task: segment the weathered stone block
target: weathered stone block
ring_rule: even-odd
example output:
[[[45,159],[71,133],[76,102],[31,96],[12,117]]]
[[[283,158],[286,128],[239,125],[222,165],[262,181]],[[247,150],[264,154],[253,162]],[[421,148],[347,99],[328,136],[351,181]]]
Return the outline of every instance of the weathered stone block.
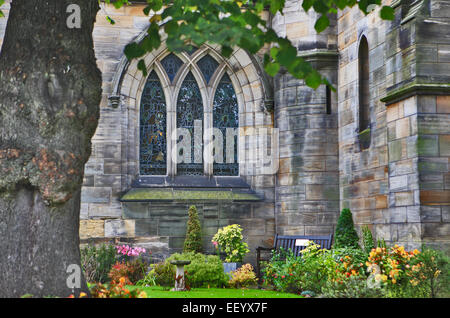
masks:
[[[144,202],[123,202],[122,204],[123,216],[124,219],[143,219],[148,218],[150,217],[149,210],[149,204]]]
[[[406,221],[406,207],[396,207],[394,208],[390,208],[390,219],[391,223],[405,223]]]
[[[417,151],[419,156],[438,156],[439,152],[439,149],[438,136],[434,135],[422,135],[418,137],[417,144]]]
[[[437,206],[436,207],[430,206],[422,206],[421,209],[421,221],[425,223],[432,222],[441,222],[441,207]]]
[[[109,187],[82,187],[81,196],[81,202],[86,203],[108,203],[110,202],[111,194],[111,188]]]
[[[105,235],[104,221],[102,220],[80,220],[80,227],[79,232],[81,240],[82,239],[97,237],[104,237]]]
[[[105,237],[118,237],[122,236],[131,237],[135,236],[135,221],[133,220],[122,220],[119,219],[115,220],[105,220]]]
[[[414,203],[414,199],[413,192],[397,192],[393,195],[395,195],[395,206],[404,206],[413,205]]]
[[[158,235],[158,220],[156,219],[138,219],[140,220],[135,220],[135,235],[138,236],[151,236]]]
[[[391,191],[398,191],[407,190],[408,188],[408,176],[406,175],[401,175],[403,176],[391,177],[389,179],[389,187]]]
[[[450,158],[450,135],[440,135],[439,138],[439,148],[440,156],[449,156]]]

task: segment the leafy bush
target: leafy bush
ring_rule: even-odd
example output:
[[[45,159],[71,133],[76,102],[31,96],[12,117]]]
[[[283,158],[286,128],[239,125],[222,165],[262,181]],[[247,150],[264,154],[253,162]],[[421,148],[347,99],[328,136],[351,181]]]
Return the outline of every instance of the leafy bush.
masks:
[[[156,276],[154,272],[150,271],[149,271],[143,278],[136,283],[137,286],[141,286],[146,287],[155,286],[157,285],[156,280]]]
[[[350,247],[355,248],[360,248],[358,243],[359,239],[356,230],[355,230],[351,211],[348,209],[342,209],[341,213],[336,226],[334,248]]]
[[[362,235],[363,247],[364,251],[368,254],[375,246],[374,245],[374,241],[371,230],[370,231],[369,227],[366,225],[362,227]]]
[[[328,280],[322,289],[321,297],[332,298],[373,298],[384,297],[385,291],[379,287],[368,285],[366,276],[356,276],[352,275],[345,279],[332,280]]]
[[[235,271],[232,272],[230,281],[229,282],[230,287],[237,288],[248,287],[257,284],[257,280],[256,275],[251,264],[245,264],[240,268]]]
[[[224,272],[223,265],[219,257],[215,255],[206,255],[199,253],[190,252],[188,253],[178,253],[174,254],[165,261],[170,265],[170,260],[191,260],[190,264],[184,267],[186,275],[185,280],[190,287],[222,287],[226,285],[228,281],[228,277]]]
[[[109,281],[108,274],[111,269],[112,265],[116,262],[116,251],[113,245],[103,243],[98,246],[92,245],[88,245],[81,249],[81,264],[87,281],[91,283],[96,282],[104,283]]]
[[[291,251],[279,253],[274,253],[271,262],[267,264],[263,270],[265,282],[272,285],[279,291],[295,293],[300,293],[304,291],[320,293],[322,287],[330,276],[334,275],[336,270],[337,265],[330,250],[320,249],[320,246],[313,242],[309,242],[307,247],[303,250],[301,256],[295,256]],[[285,258],[283,254],[286,254]]]
[[[108,286],[98,283],[90,289],[91,297],[96,298],[147,298],[145,291],[141,291],[138,289],[130,290],[124,287],[127,285],[127,278],[121,277],[117,282],[113,282]]]
[[[227,254],[225,260],[227,262],[242,262],[243,258],[249,251],[247,243],[243,242],[242,228],[238,224],[234,224],[222,228],[215,234],[212,240],[213,244]]]
[[[151,265],[151,269],[147,275],[148,276],[150,276],[149,279],[154,279],[156,285],[164,287],[169,287],[174,286],[176,271],[174,266],[168,262],[162,262],[154,264]]]
[[[202,247],[202,234],[200,222],[198,215],[197,210],[195,206],[191,206],[188,211],[189,218],[187,223],[187,227],[186,238],[184,242],[184,252],[190,252],[201,253],[203,248]]]
[[[449,257],[441,251],[428,248],[424,246],[421,253],[418,253],[416,257],[411,262],[411,271],[407,271],[406,276],[411,279],[408,282],[421,291],[418,294],[422,297],[428,297],[433,298],[439,296],[448,297],[450,286],[450,266]]]
[[[108,274],[112,282],[117,284],[121,278],[125,279],[127,285],[132,285],[136,283],[140,280],[144,278],[146,272],[147,266],[143,261],[139,259],[135,259],[135,260],[127,262],[120,263],[118,262],[113,266],[111,270]]]

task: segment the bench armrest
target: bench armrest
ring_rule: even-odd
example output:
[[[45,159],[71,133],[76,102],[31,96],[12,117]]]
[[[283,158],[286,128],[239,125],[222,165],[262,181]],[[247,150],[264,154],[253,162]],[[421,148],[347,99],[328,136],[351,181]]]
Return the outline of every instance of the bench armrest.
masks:
[[[275,249],[272,247],[257,247],[256,250],[259,251],[269,251]]]

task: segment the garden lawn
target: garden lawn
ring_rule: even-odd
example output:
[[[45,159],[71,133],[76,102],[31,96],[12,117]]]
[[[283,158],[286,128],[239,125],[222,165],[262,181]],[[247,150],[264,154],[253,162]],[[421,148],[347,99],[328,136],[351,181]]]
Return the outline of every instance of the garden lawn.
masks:
[[[255,289],[236,289],[214,288],[194,288],[189,291],[182,292],[180,291],[171,291],[158,286],[149,287],[131,286],[126,286],[131,290],[138,288],[145,291],[147,294],[148,298],[303,298],[303,296],[297,295],[295,294]]]

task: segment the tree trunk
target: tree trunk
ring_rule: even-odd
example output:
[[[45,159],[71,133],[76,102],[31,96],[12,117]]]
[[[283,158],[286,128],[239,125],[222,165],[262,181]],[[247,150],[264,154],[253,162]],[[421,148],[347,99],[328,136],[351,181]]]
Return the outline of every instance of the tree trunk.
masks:
[[[41,297],[78,295],[80,291],[87,292],[86,281],[81,273],[81,285],[73,287],[67,282],[77,282],[71,263],[80,266],[79,233],[79,218],[80,196],[85,164],[91,153],[91,139],[97,126],[101,96],[101,74],[97,67],[93,47],[92,33],[98,6],[97,0],[36,0],[32,1],[12,0],[0,60],[0,297],[19,297],[25,294]],[[68,10],[68,5],[79,5],[81,21],[80,28],[69,28],[67,22],[77,18],[77,12]]]

